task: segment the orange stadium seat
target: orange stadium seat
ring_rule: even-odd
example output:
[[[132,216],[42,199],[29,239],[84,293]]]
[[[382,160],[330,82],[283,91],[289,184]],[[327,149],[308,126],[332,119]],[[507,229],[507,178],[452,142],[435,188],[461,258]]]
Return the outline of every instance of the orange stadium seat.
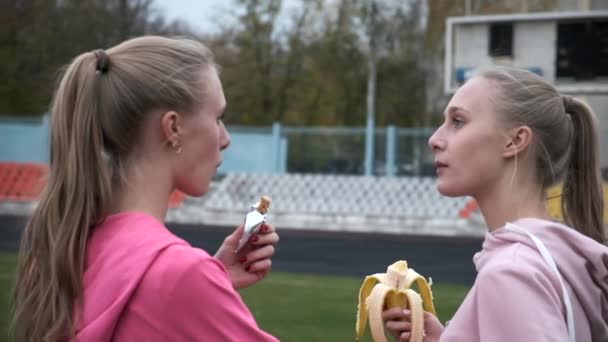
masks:
[[[470,217],[472,213],[476,211],[478,209],[478,205],[476,201],[472,199],[468,201],[464,208],[459,211],[459,214],[460,218],[466,219]]]
[[[47,164],[34,163],[0,162],[0,200],[11,201],[31,201],[36,199],[45,184],[45,176],[49,170]]]
[[[170,195],[169,200],[169,208],[175,208],[179,207],[186,197],[186,195],[180,191],[176,190]]]
[[[0,162],[0,201],[5,201],[24,202],[35,201],[46,184],[46,176],[48,172],[48,165],[40,163]],[[181,192],[176,191],[169,197],[169,208],[178,208],[187,196]]]

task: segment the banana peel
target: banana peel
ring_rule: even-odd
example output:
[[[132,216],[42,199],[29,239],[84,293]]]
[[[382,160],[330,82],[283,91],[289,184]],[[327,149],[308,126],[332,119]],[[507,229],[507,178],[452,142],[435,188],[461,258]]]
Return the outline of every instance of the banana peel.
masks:
[[[424,310],[436,316],[431,288],[432,283],[410,268],[405,260],[400,260],[389,266],[386,273],[379,273],[365,277],[359,292],[359,298],[356,327],[356,342],[364,335],[368,319],[372,337],[375,342],[386,342],[382,312],[387,309],[397,307],[411,310],[411,335],[410,342],[422,342],[424,335]],[[420,293],[411,288],[415,283]]]

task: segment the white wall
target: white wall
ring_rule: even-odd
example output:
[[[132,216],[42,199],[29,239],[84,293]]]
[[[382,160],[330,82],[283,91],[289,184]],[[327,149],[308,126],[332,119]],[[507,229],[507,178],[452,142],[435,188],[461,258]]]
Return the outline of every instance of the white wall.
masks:
[[[483,65],[490,64],[491,60],[487,54],[489,49],[488,26],[485,22],[478,24],[467,24],[454,26],[454,41],[453,45],[454,49],[452,76],[452,86],[457,86],[455,71],[459,68],[464,67],[475,67]]]
[[[552,21],[542,21],[540,22],[520,22],[514,24],[514,39],[513,44],[514,56],[513,65],[520,67],[541,67],[543,75],[552,84],[555,80],[555,68],[556,54],[557,32],[556,22]]]
[[[513,59],[507,60],[503,59],[497,60],[489,56],[489,23],[455,25],[454,30],[454,41],[453,72],[452,77],[454,81],[452,85],[456,87],[455,72],[458,68],[467,67],[476,67],[496,63],[505,63],[519,67],[541,67],[544,76],[552,83],[555,79],[556,39],[557,41],[556,25],[555,21],[542,21],[540,22],[519,22],[514,24],[513,47]]]

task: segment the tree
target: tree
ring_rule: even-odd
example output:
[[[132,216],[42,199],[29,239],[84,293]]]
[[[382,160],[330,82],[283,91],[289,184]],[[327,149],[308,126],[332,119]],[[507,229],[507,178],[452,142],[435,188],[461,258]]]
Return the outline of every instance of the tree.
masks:
[[[189,33],[175,23],[166,24],[164,20],[152,13],[152,0],[12,0],[1,14],[7,29],[1,36],[0,55],[0,74],[5,81],[0,87],[0,114],[13,116],[26,115],[40,115],[47,110],[60,67],[68,63],[70,59],[81,53],[98,48],[106,48],[116,44],[127,38],[148,33],[155,34]]]

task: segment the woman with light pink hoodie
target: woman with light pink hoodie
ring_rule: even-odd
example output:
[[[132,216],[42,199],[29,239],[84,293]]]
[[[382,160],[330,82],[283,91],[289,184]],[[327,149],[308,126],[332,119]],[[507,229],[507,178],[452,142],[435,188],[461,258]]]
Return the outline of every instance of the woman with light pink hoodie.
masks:
[[[428,142],[435,155],[439,191],[446,196],[472,196],[478,203],[488,228],[482,248],[473,258],[478,273],[475,283],[450,322],[445,327],[431,314],[425,314],[425,341],[473,342],[477,341],[500,342],[584,341],[608,342],[608,250],[603,222],[603,202],[602,185],[598,164],[598,135],[595,116],[583,102],[560,93],[538,75],[519,69],[493,68],[481,72],[467,82],[454,94],[444,114],[445,120]],[[410,336],[409,312],[391,308],[383,313],[387,328],[400,341],[408,341]],[[552,221],[545,205],[547,187],[562,183],[562,202],[566,225]]]

